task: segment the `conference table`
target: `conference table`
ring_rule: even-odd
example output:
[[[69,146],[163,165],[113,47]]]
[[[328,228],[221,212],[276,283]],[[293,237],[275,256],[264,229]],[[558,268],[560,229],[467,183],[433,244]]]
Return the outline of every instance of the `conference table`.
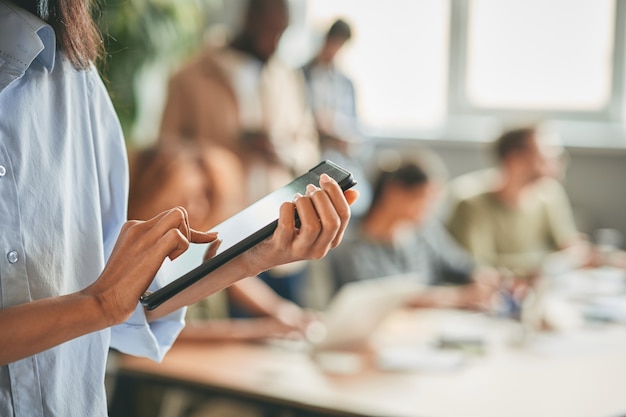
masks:
[[[157,384],[172,390],[251,402],[265,407],[268,415],[314,416],[439,417],[475,416],[480,417],[611,417],[626,416],[626,326],[614,320],[601,320],[594,314],[590,320],[572,320],[572,315],[555,302],[551,312],[553,326],[550,330],[530,328],[521,322],[483,313],[455,310],[417,310],[399,309],[388,317],[372,337],[368,346],[356,350],[317,352],[304,342],[275,340],[253,343],[236,342],[204,343],[176,342],[161,364],[142,358],[118,355],[116,377],[123,391],[141,384]],[[582,291],[579,284],[577,289],[569,288],[566,299],[571,300]],[[612,288],[610,297],[623,297],[623,289]],[[587,299],[574,305],[590,307]]]

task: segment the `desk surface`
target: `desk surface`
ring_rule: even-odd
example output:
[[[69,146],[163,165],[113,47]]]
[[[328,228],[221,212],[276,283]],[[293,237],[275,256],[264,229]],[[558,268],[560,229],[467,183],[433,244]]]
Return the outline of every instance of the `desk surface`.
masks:
[[[461,368],[435,371],[418,370],[394,372],[380,370],[366,353],[355,356],[363,365],[350,374],[326,373],[306,351],[268,344],[222,343],[203,344],[178,342],[160,365],[146,359],[123,356],[119,359],[120,372],[166,379],[173,382],[185,382],[224,392],[236,393],[274,403],[284,403],[298,408],[348,415],[399,417],[493,416],[574,417],[613,417],[626,415],[626,328],[622,326],[598,326],[555,335],[538,335],[521,348],[489,339],[486,355],[472,356]],[[446,324],[479,323],[488,334],[506,335],[511,324],[483,316],[454,311],[400,311],[384,324],[377,341],[379,350],[401,342],[405,347],[427,342],[434,330]]]

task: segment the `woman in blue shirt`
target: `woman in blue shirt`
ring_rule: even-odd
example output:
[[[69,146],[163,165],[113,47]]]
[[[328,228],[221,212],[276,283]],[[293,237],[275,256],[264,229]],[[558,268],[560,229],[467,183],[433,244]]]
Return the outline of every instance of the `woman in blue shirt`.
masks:
[[[183,325],[184,307],[247,276],[251,276],[276,265],[299,259],[319,258],[340,242],[349,216],[348,202],[357,196],[353,193],[343,195],[339,187],[328,177],[305,195],[281,207],[279,226],[272,237],[156,309],[147,312],[136,302],[142,293],[159,285],[152,279],[166,257],[175,259],[193,242],[208,242],[217,238],[214,234],[190,229],[185,208],[172,208],[147,221],[126,221],[128,171],[125,146],[119,123],[104,87],[92,63],[98,58],[101,41],[90,16],[90,7],[87,1],[0,1],[0,231],[0,416],[107,416],[103,381],[108,347],[161,360]],[[295,204],[302,220],[302,228],[295,229],[293,213]]]

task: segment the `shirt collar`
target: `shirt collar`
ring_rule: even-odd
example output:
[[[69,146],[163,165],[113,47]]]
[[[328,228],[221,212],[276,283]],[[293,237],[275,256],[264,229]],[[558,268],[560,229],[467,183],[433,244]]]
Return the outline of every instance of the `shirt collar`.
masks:
[[[38,60],[49,72],[54,68],[56,44],[54,31],[48,24],[36,16],[17,6],[4,0],[0,0],[0,64],[4,61],[24,72],[31,65],[33,61]]]

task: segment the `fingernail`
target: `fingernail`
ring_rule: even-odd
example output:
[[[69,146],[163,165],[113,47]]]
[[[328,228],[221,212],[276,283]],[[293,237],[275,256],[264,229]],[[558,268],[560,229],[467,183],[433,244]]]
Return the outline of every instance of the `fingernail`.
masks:
[[[304,197],[303,196],[302,194],[298,192],[299,193],[295,193],[293,199],[294,203],[297,199]]]
[[[334,179],[327,174],[326,173],[322,173],[320,176],[320,183],[330,183],[334,182]]]
[[[312,184],[308,184],[306,188],[306,192],[308,196],[309,195],[317,190],[317,188],[316,186]]]

